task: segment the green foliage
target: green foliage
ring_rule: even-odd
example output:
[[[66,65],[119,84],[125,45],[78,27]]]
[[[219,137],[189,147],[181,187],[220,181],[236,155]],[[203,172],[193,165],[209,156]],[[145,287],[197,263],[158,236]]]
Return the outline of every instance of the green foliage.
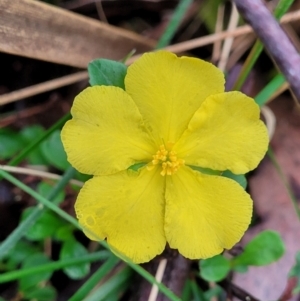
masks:
[[[49,211],[45,211],[42,215],[28,230],[25,235],[26,238],[30,240],[37,241],[45,239],[45,238],[54,236],[60,228],[66,225],[66,224],[63,220],[53,213]],[[44,182],[42,182],[38,185],[37,190],[42,196],[47,197],[53,188],[52,186]],[[35,209],[34,207],[30,207],[25,209],[22,213],[21,220],[26,220],[32,213]],[[60,191],[54,198],[52,201],[58,204],[62,202],[65,196],[64,191]]]
[[[293,294],[297,294],[300,293],[300,250],[296,255],[295,260],[296,258],[296,263],[289,273],[289,277],[296,277],[297,279],[297,284],[293,291]]]
[[[236,266],[242,265],[243,266],[261,266],[270,264],[278,260],[283,255],[285,251],[285,247],[283,242],[280,236],[277,232],[268,230],[259,234],[248,243],[245,247],[244,252],[233,260],[233,264]]]
[[[247,180],[245,176],[246,175],[237,175],[232,173],[232,172],[228,170],[224,172],[223,171],[222,176],[233,179],[235,181],[239,184],[245,189],[246,189],[247,185]]]
[[[180,0],[169,22],[169,23],[164,32],[161,36],[156,46],[156,49],[159,49],[165,47],[170,43],[182,21],[186,13],[190,6],[193,1],[191,0]]]
[[[37,241],[52,237],[61,227],[65,225],[65,222],[63,221],[54,214],[51,212],[47,211],[42,214],[42,215],[34,225],[26,232],[25,237],[30,240]],[[32,212],[35,208],[28,208],[23,211],[22,218],[22,220],[26,219]]]
[[[44,128],[38,125],[31,125],[33,126],[28,126],[24,128],[20,131],[20,135],[24,142],[24,146],[30,144],[35,138],[38,137],[42,136],[45,132]],[[27,159],[30,164],[35,165],[45,165],[48,163],[47,162],[42,152],[40,147],[36,147],[28,154]]]
[[[41,149],[44,156],[49,164],[57,168],[58,169],[63,171],[67,169],[70,165],[67,160],[67,156],[63,147],[60,135],[60,131],[56,130],[50,135],[48,139],[44,141],[41,145]]]
[[[124,81],[127,71],[127,67],[125,64],[118,62],[106,59],[97,59],[90,62],[88,66],[88,71],[90,79],[89,81],[91,86],[99,85],[112,86],[116,86],[125,89]]]
[[[230,261],[221,255],[218,255],[211,258],[205,260],[201,260],[200,263],[200,274],[202,278],[208,281],[212,281],[216,282],[221,280],[225,278],[229,272],[231,268],[230,265]]]
[[[25,277],[21,278],[19,282],[21,292],[25,292],[31,290],[32,290],[32,288],[50,279],[52,272],[50,271],[45,271],[43,272],[37,273],[33,275],[30,276],[32,277]],[[50,260],[45,254],[41,253],[35,253],[24,260],[23,265],[22,263],[22,268],[28,268],[33,267],[44,264],[50,262]]]
[[[126,266],[117,273],[116,273],[114,277],[110,278],[106,283],[101,286],[92,294],[85,299],[85,301],[105,301],[113,295],[115,295],[116,290],[117,291],[122,292],[130,283],[130,279],[132,275],[132,270],[128,267]],[[116,300],[118,299],[113,299]]]
[[[11,130],[7,129],[1,129],[0,132],[0,159],[8,159],[10,158],[18,152],[23,146],[23,142],[20,136],[15,132]]]
[[[207,281],[219,281],[225,278],[231,270],[242,273],[247,271],[248,266],[261,266],[270,264],[278,260],[285,252],[285,245],[277,232],[267,230],[262,232],[252,239],[245,247],[243,253],[232,259],[228,259],[220,255],[218,255],[208,259],[200,261],[200,276]]]
[[[29,242],[24,240],[20,240],[16,245],[9,253],[5,258],[5,266],[7,270],[12,270],[14,269],[23,262],[26,258],[35,253],[39,253],[39,247],[33,245]]]
[[[84,246],[74,239],[71,239],[64,242],[60,254],[60,259],[77,258],[84,256],[88,254],[88,252]],[[90,269],[90,265],[89,263],[85,263],[83,264],[79,264],[72,266],[67,267],[62,270],[72,279],[80,279],[84,277],[89,273]]]
[[[48,301],[52,301],[56,299],[56,295],[57,295],[56,291],[53,287],[49,286],[45,286],[43,287],[36,287],[24,292],[23,293],[24,298],[28,299],[29,300]]]

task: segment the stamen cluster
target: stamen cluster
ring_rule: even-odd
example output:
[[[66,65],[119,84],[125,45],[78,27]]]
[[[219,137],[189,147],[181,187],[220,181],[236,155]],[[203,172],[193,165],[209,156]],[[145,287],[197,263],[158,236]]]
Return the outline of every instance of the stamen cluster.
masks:
[[[149,163],[147,167],[148,171],[153,169],[155,165],[161,164],[162,168],[162,170],[160,174],[163,176],[167,175],[171,175],[175,173],[179,168],[181,166],[185,163],[183,159],[178,159],[176,152],[171,150],[169,152],[166,148],[165,145],[161,145],[159,149],[153,157],[153,159],[150,164]],[[169,146],[173,145],[170,143],[168,143]]]

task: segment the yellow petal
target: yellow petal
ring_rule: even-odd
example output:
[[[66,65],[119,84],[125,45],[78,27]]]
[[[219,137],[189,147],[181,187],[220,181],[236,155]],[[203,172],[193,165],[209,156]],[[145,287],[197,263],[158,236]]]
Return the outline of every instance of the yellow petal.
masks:
[[[250,222],[252,213],[252,201],[247,193],[243,190],[241,186],[234,181],[230,179],[218,176],[204,175],[185,166],[180,169],[177,173],[167,178],[166,187],[166,207],[165,230],[167,240],[171,248],[178,249],[181,254],[186,257],[191,259],[208,258],[220,253],[225,249],[229,249],[240,240],[247,228]]]
[[[254,100],[239,92],[230,92],[213,95],[207,98],[192,118],[188,128],[175,146],[174,149],[179,157],[184,159],[187,165],[193,165],[222,171],[228,169],[237,174],[243,174],[255,168],[266,153],[269,141],[266,127],[259,119],[259,107]]]
[[[111,174],[123,170],[136,163],[151,160],[153,154],[156,150],[152,141],[144,126],[141,116],[136,106],[129,95],[123,90],[117,87],[95,86],[86,89],[76,97],[71,111],[73,119],[67,122],[62,131],[61,135],[63,144],[67,154],[69,162],[82,173],[97,175]]]
[[[105,176],[97,176],[85,183],[78,196],[75,206],[77,216],[81,225],[96,234],[92,236],[88,231],[84,231],[90,239],[96,240],[96,237],[103,239],[107,238],[108,243],[112,248],[126,256],[136,263],[140,263],[149,261],[164,250],[166,242],[163,228],[164,216],[164,192],[165,182],[158,169],[149,171],[145,168],[141,168],[139,172],[129,171],[120,172],[113,175]]]
[[[162,138],[165,143],[169,142],[176,142],[182,134],[194,113],[207,96],[224,91],[224,77],[222,72],[210,63],[194,58],[183,57],[179,58],[174,54],[164,51],[160,51],[155,53],[146,53],[142,57],[129,67],[125,80],[126,91],[130,94],[137,105],[148,127],[152,132],[157,141],[157,145],[162,145]]]

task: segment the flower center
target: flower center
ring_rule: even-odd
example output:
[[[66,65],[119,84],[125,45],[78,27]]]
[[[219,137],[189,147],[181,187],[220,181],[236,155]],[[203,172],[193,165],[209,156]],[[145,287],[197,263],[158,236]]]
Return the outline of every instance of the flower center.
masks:
[[[147,170],[151,170],[155,167],[153,166],[160,164],[162,168],[161,174],[162,176],[175,174],[179,168],[181,166],[185,163],[183,159],[178,159],[176,153],[176,152],[171,150],[174,143],[169,142],[165,148],[165,145],[161,145],[159,149],[153,157],[153,159],[147,166]]]

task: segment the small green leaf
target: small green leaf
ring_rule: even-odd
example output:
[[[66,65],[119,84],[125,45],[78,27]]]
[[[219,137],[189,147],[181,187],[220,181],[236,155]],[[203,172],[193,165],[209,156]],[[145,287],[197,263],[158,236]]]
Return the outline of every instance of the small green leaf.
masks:
[[[283,242],[279,234],[274,231],[267,230],[260,233],[248,243],[245,247],[244,252],[235,258],[234,258],[232,262],[234,266],[237,265],[247,265],[260,266],[267,265],[278,260],[285,252],[285,247]]]
[[[20,134],[23,140],[26,145],[30,144],[32,141],[38,137],[43,136],[41,135],[45,132],[44,128],[38,125],[31,125],[33,126],[28,126],[24,128],[20,131]],[[40,145],[37,145],[35,149],[34,149],[28,154],[27,159],[30,164],[37,165],[43,165],[47,164],[47,162],[43,155]]]
[[[57,130],[52,133],[50,137],[41,144],[41,148],[43,155],[46,159],[48,163],[62,171],[66,170],[70,165],[67,161],[67,156],[64,149],[61,141],[60,132],[61,131]]]
[[[50,211],[45,211],[42,215],[27,231],[25,235],[26,238],[30,240],[37,241],[45,239],[45,238],[54,236],[58,229],[64,226],[65,222],[59,217]],[[24,220],[31,214],[34,209],[33,207],[29,207],[24,210],[22,214],[22,218],[20,219]]]
[[[62,241],[73,240],[74,238],[73,233],[74,227],[72,225],[68,224],[58,229],[55,234],[55,239]]]
[[[57,295],[56,291],[53,287],[47,286],[43,287],[39,287],[31,288],[27,291],[23,292],[23,294],[26,299],[32,300],[32,299],[40,301],[51,301],[56,300],[56,295]]]
[[[87,255],[89,253],[88,252],[85,247],[83,247],[80,243],[75,240],[69,240],[64,243],[60,253],[60,259],[76,258]],[[63,269],[64,272],[72,279],[77,280],[75,279],[80,279],[86,276],[89,272],[90,268],[90,264],[88,263],[83,263],[85,264],[80,264],[73,266],[68,267]]]
[[[49,280],[52,274],[52,271],[43,271],[45,272],[40,272],[30,276],[31,277],[24,277],[19,280],[20,290],[23,292],[30,290],[33,287],[37,285],[42,282]],[[34,267],[45,264],[50,262],[50,259],[43,254],[41,253],[36,253],[26,258],[26,260],[24,261],[22,266],[24,269]]]
[[[53,186],[48,184],[49,183],[44,182],[40,182],[37,187],[37,192],[44,197],[47,198],[48,196],[51,192],[53,190]],[[65,199],[65,193],[62,189],[53,199],[51,199],[52,202],[58,205]]]
[[[105,59],[97,59],[90,62],[88,66],[88,71],[90,79],[89,81],[91,86],[99,85],[112,86],[116,86],[125,89],[124,81],[127,71],[127,66],[124,64],[116,61]]]
[[[247,180],[245,176],[246,175],[237,175],[232,173],[231,171],[227,170],[226,171],[222,173],[222,176],[233,179],[235,181],[239,184],[245,189],[246,189],[247,185]]]
[[[136,164],[135,164],[129,167],[128,169],[130,170],[137,171],[142,167],[146,165],[148,163],[138,163]]]
[[[204,168],[197,166],[190,166],[192,169],[200,172],[204,174],[213,175],[221,175],[221,172],[216,170],[213,170],[208,168]]]
[[[216,255],[214,257],[200,261],[200,274],[202,278],[208,281],[212,281],[216,282],[221,280],[225,278],[229,272],[230,270],[230,261],[221,255]]]
[[[23,261],[29,256],[37,252],[38,252],[38,247],[33,245],[29,242],[25,241],[20,240],[22,241],[18,241],[18,242],[14,248],[10,250],[10,252],[5,256],[6,260],[6,268],[10,270],[13,269]]]
[[[219,285],[217,285],[213,287],[206,291],[205,290],[204,296],[206,300],[212,300],[213,298],[218,300],[222,298],[217,298],[215,297],[220,297],[224,291]]]
[[[12,157],[20,150],[24,147],[24,143],[20,135],[13,131],[8,129],[1,129],[0,132],[0,159],[8,159]]]
[[[239,273],[246,273],[248,270],[248,266],[246,265],[233,265],[233,270]]]

